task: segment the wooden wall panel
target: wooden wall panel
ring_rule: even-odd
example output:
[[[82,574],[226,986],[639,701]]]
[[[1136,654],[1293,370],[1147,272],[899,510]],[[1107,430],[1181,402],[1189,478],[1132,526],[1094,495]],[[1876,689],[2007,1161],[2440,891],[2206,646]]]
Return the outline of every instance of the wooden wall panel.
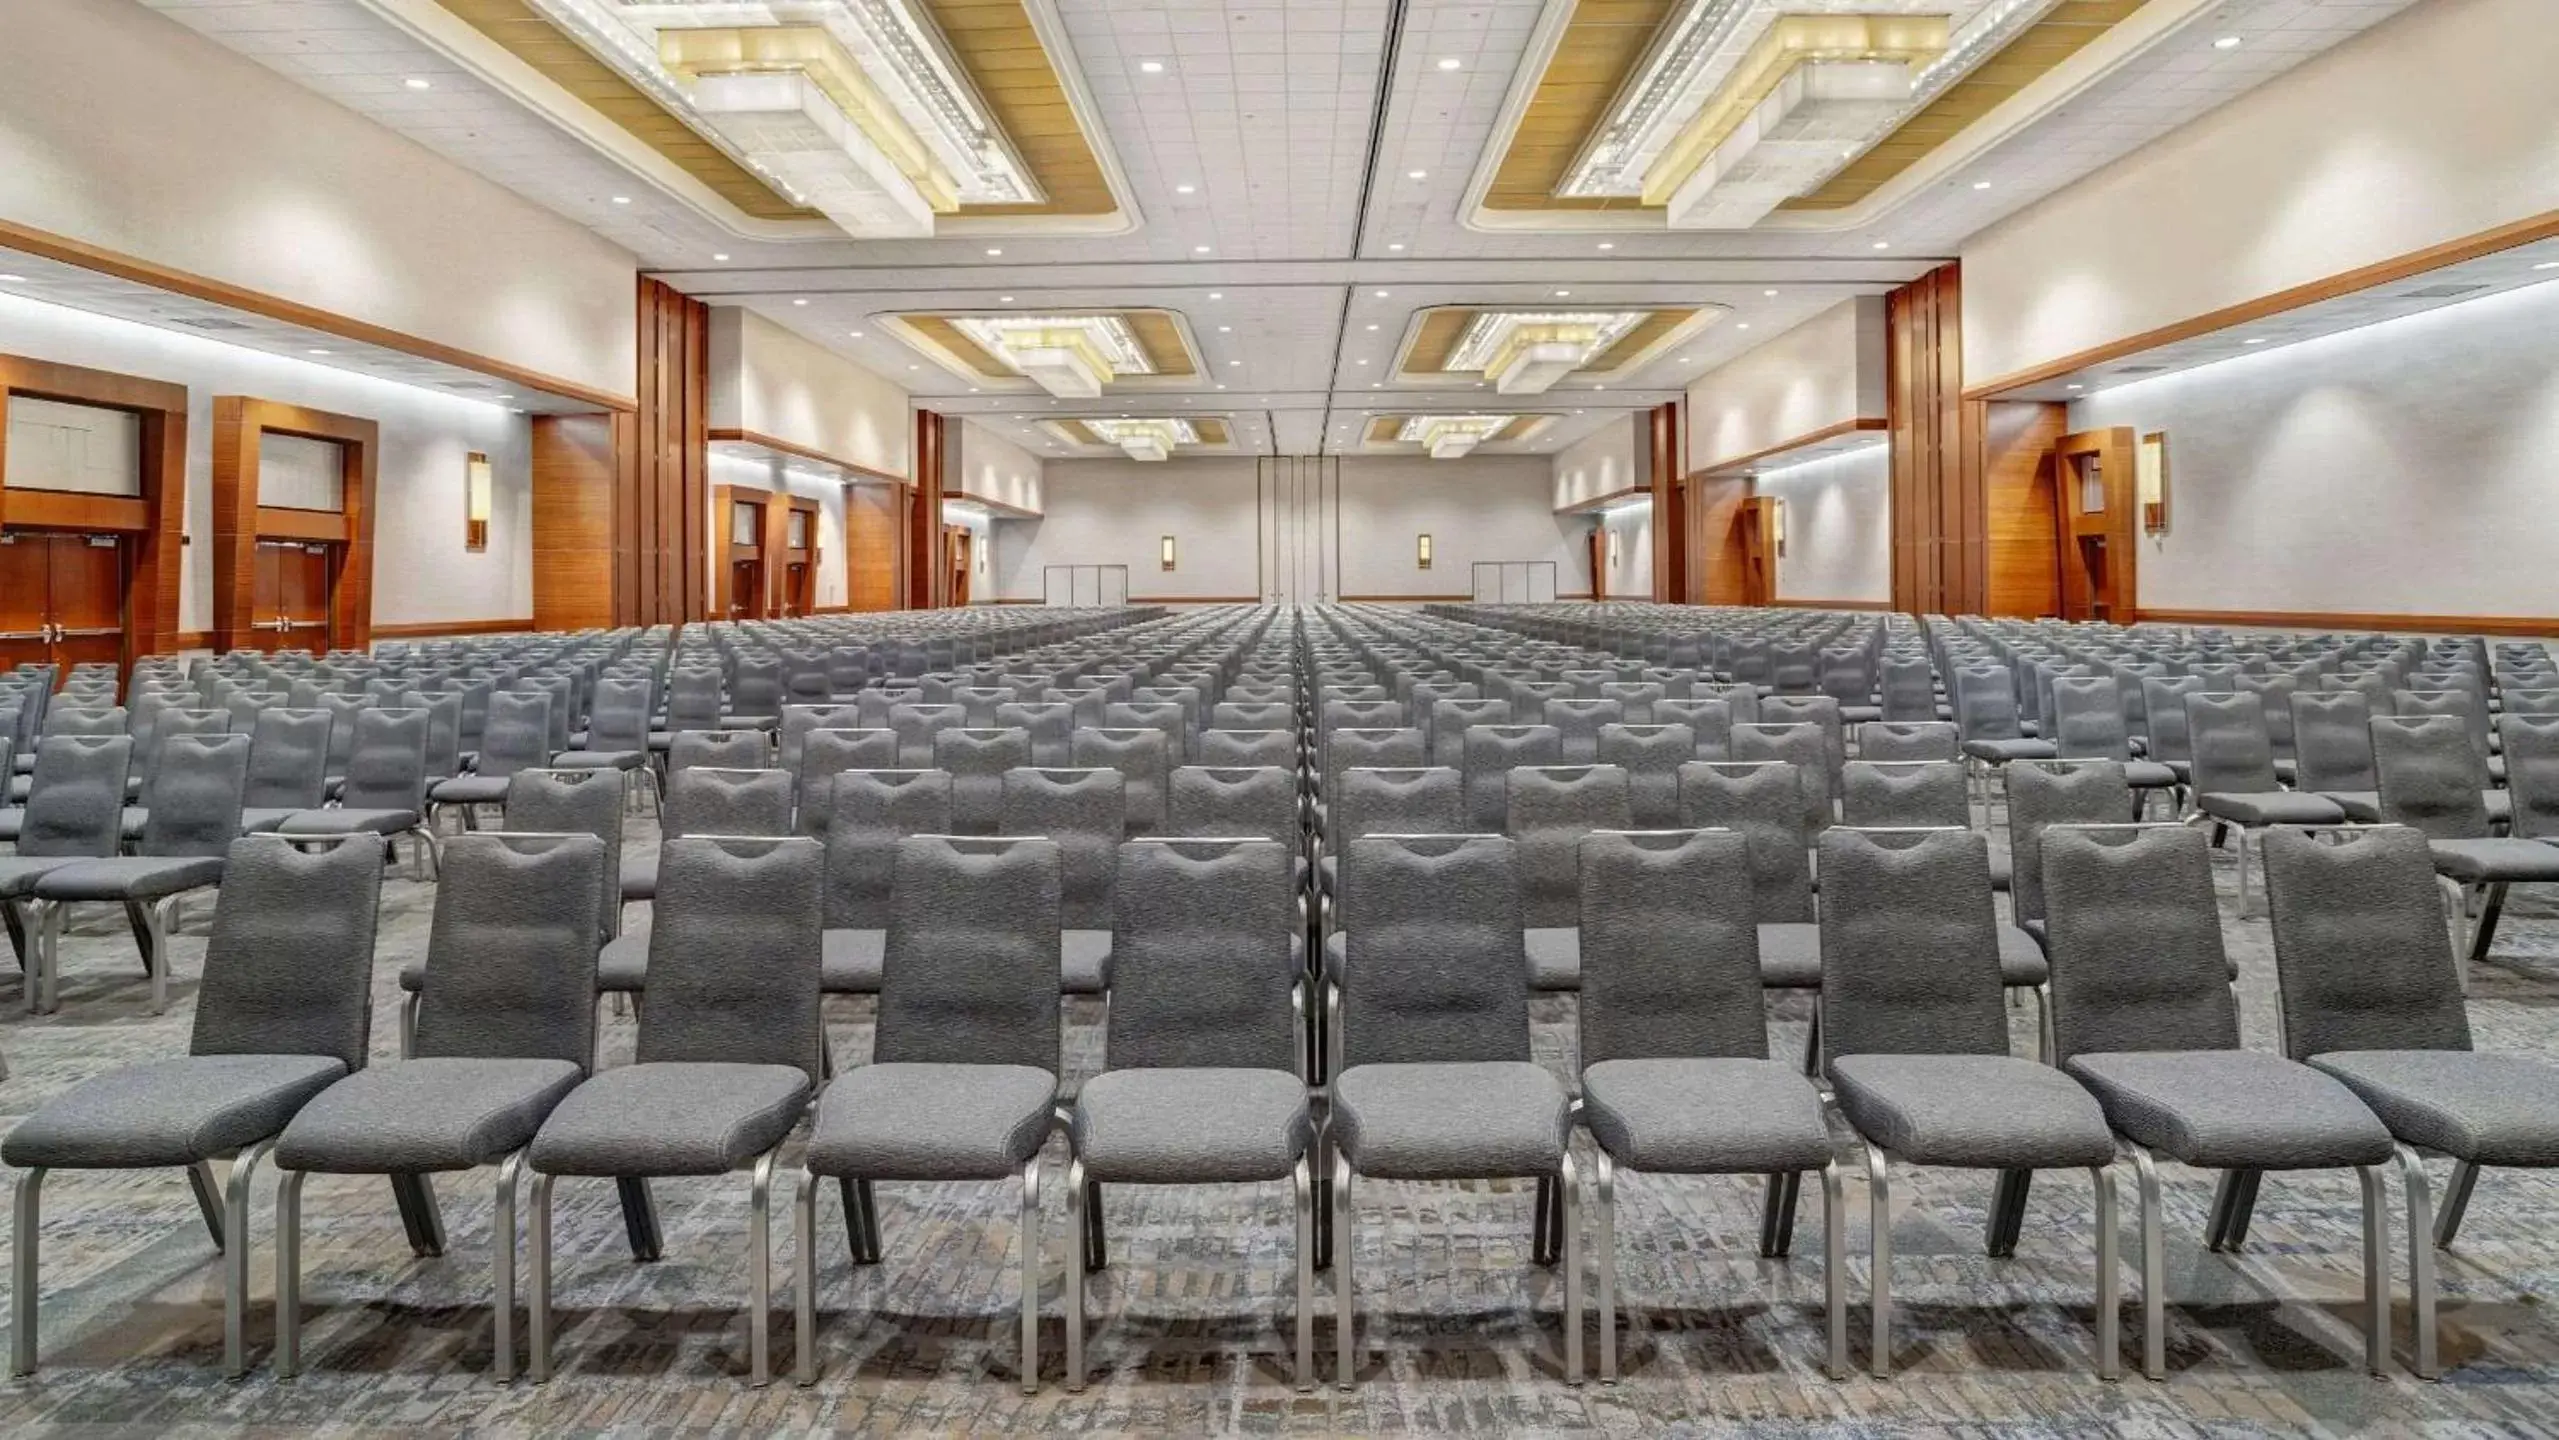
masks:
[[[2067,406],[2053,402],[1987,402],[1981,431],[1988,544],[1986,614],[2032,618],[2058,615],[2057,499],[2054,446],[2067,428]]]
[[[844,546],[847,578],[847,607],[856,613],[898,609],[901,549],[900,486],[864,484],[846,489]]]
[[[254,616],[255,543],[261,534],[290,539],[337,539],[344,542],[331,575],[331,646],[363,650],[374,638],[372,607],[380,427],[376,421],[246,396],[216,396],[212,461],[214,590],[211,638],[216,650],[249,646]],[[338,442],[343,458],[341,517],[337,525],[322,529],[304,512],[263,512],[258,504],[260,441],[269,432]]]
[[[1653,408],[1637,439],[1647,452],[1639,461],[1637,473],[1647,475],[1654,504],[1651,600],[1668,603],[1684,603],[1689,599],[1692,550],[1685,508],[1686,492],[1679,476],[1685,453],[1681,427],[1681,403],[1669,402]]]
[[[1989,542],[1983,474],[1983,406],[1963,400],[1960,266],[1948,263],[1887,296],[1887,422],[1891,448],[1892,601],[1895,609],[1923,613],[1981,614],[1987,601]]]
[[[652,279],[639,281],[639,409],[631,424],[630,460],[621,475],[616,510],[616,619],[622,624],[661,624],[703,619],[709,602],[707,397],[708,381],[708,307]]]
[[[1743,516],[1753,496],[1754,483],[1746,477],[1718,478],[1701,475],[1692,477],[1685,488],[1690,550],[1696,561],[1690,576],[1689,603],[1708,605],[1739,605],[1747,603],[1747,550]]]
[[[938,608],[948,604],[949,575],[942,560],[942,500],[952,477],[947,473],[955,459],[947,443],[947,419],[942,414],[920,409],[915,412],[916,431],[912,451],[914,479],[906,522],[906,609]]]
[[[620,462],[616,446],[617,417],[607,415],[534,416],[531,427],[532,542],[534,626],[542,631],[611,627],[615,622],[615,598],[620,559],[637,551],[623,545],[615,524]]]
[[[23,357],[0,355],[0,411],[11,393],[132,411],[139,414],[143,528],[134,541],[126,583],[124,661],[177,648],[180,566],[185,523],[188,392],[183,385]],[[41,526],[71,523],[48,515],[48,505],[64,497],[29,491],[13,502],[0,480],[0,523]],[[5,425],[0,425],[0,477],[5,477]]]

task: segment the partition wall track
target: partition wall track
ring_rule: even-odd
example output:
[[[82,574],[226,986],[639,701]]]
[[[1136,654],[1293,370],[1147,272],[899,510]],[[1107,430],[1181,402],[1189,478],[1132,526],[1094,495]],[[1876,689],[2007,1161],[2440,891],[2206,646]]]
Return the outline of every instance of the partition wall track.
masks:
[[[1260,457],[1256,462],[1257,591],[1268,603],[1311,604],[1335,599],[1341,589],[1341,463],[1338,458],[1319,456]]]

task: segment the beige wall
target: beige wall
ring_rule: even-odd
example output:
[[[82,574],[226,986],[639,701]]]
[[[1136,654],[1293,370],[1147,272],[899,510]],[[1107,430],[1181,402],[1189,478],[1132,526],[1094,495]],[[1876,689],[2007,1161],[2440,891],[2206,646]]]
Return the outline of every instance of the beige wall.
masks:
[[[963,419],[954,428],[956,439],[954,447],[959,467],[956,489],[961,493],[1037,514],[1043,507],[1043,460],[982,426]]]
[[[635,259],[615,245],[129,0],[9,0],[0,15],[0,217],[184,271],[236,284],[622,396],[632,393],[635,368]]]
[[[1786,507],[1786,554],[1777,561],[1777,599],[1794,601],[1884,601],[1890,598],[1889,452],[1879,436],[1875,444],[1846,453],[1763,471],[1755,478],[1755,494],[1784,500]]]
[[[708,423],[712,429],[740,429],[776,438],[884,475],[908,476],[913,419],[906,391],[748,310],[717,306],[710,311]]]
[[[1841,422],[1884,416],[1885,317],[1882,297],[1859,297],[1839,304],[1699,378],[1688,388],[1688,473],[1765,451]]]
[[[2427,0],[1975,236],[1962,247],[1966,384],[1974,385],[2255,298],[2559,208],[2559,117],[2551,90],[2559,65],[2559,9],[2548,0]]]
[[[1588,435],[1556,452],[1553,463],[1553,505],[1559,509],[1649,483],[1649,476],[1642,472],[1638,441],[1645,417],[1634,412],[1616,417]]]

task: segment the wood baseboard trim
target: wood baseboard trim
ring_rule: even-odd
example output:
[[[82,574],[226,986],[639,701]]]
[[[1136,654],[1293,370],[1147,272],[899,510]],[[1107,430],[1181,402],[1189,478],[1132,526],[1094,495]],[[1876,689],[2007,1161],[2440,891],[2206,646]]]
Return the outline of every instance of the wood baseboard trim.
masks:
[[[536,627],[531,617],[394,624],[375,624],[372,633],[376,639],[440,638],[533,632]]]
[[[845,471],[870,482],[905,485],[913,483],[907,477],[890,474],[847,460],[824,451],[757,431],[730,427],[716,427],[706,430],[706,439],[713,443],[741,443],[755,446]]]
[[[1873,612],[1889,612],[1893,607],[1889,600],[1786,599],[1777,599],[1769,602],[1770,608],[1781,608]]]
[[[2156,609],[2145,607],[2138,612],[2137,623],[2312,630],[2349,630],[2449,634],[2481,634],[2536,638],[2559,638],[2559,617],[2448,615],[2330,611],[2292,612],[2221,610]]]
[[[486,356],[223,281],[184,271],[0,218],[0,245],[81,268],[290,324],[484,374],[611,411],[636,411],[636,401],[631,396],[612,393]]]

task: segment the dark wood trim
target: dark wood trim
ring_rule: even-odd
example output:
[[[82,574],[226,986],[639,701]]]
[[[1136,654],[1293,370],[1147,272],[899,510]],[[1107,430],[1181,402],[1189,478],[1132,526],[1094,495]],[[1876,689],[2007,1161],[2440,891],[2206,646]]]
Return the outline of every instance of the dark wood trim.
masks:
[[[850,461],[814,447],[806,446],[761,432],[734,427],[713,427],[706,430],[706,439],[712,443],[745,443],[852,473],[865,480],[903,485],[911,483],[909,478]]]
[[[941,505],[956,457],[949,445],[947,416],[919,408],[914,413],[915,431],[911,459],[915,482],[904,497],[907,503],[904,556],[905,609],[937,609],[947,604],[949,579],[943,556]]]
[[[1960,265],[1949,262],[1887,295],[1886,392],[1890,436],[1889,499],[1892,598],[1895,609],[1916,613],[1984,614],[1990,593],[1988,499],[1985,478],[1986,405],[1962,400],[1962,282]]]
[[[248,396],[215,396],[212,454],[213,522],[213,644],[224,652],[253,644],[256,541],[263,538],[328,542],[341,547],[331,563],[329,645],[361,651],[371,642],[380,425],[373,420]],[[336,513],[258,505],[260,441],[269,432],[329,441],[341,445],[341,507]]]
[[[22,526],[127,530],[135,534],[126,565],[124,662],[166,650],[179,625],[181,556],[185,542],[189,391],[184,385],[27,357],[0,354],[0,409],[11,394],[112,408],[138,414],[141,497],[77,496],[62,492],[8,491],[0,478],[0,523]],[[0,477],[6,476],[5,426],[0,426]],[[0,237],[11,228],[0,221]]]
[[[2096,365],[2383,285],[2393,284],[2451,265],[2559,235],[2559,210],[2554,210],[2237,303],[1967,386],[1963,396],[1970,400],[1995,399],[2009,391],[2042,383]]]
[[[175,631],[169,638],[168,648],[170,652],[211,649],[211,636],[209,631]]]
[[[1860,432],[1880,432],[1888,429],[1890,422],[1882,417],[1857,417],[1809,431],[1764,449],[1721,461],[1691,473],[1716,478],[1732,478],[1761,463],[1808,447]]]
[[[259,538],[306,540],[344,544],[348,538],[346,516],[340,512],[285,507],[257,506],[255,518],[255,533]]]
[[[1683,485],[1685,397],[1653,408],[1638,436],[1645,442],[1645,464],[1640,468],[1655,499],[1651,537],[1653,552],[1651,599],[1657,602],[1685,603],[1689,597],[1694,562],[1688,517],[1690,495]]]
[[[1553,513],[1557,515],[1577,515],[1591,513],[1610,503],[1633,496],[1651,494],[1653,488],[1650,484],[1628,486],[1555,509]]]
[[[617,423],[614,417],[599,415],[533,416],[530,427],[531,555],[533,570],[533,615],[537,627],[549,630],[608,628],[615,623],[615,591],[618,557],[615,522],[621,465],[616,450]]]
[[[949,491],[941,497],[946,501],[964,501],[979,505],[998,515],[1010,518],[1037,519],[1042,517],[1042,513],[964,491]]]
[[[536,629],[533,618],[529,617],[464,621],[420,622],[376,625],[373,630],[374,639],[438,638],[531,632]]]
[[[609,411],[634,410],[633,399],[479,354],[218,280],[186,272],[0,218],[0,245],[81,268],[355,341],[474,371]]]
[[[2449,615],[2332,611],[2287,612],[2230,610],[2156,609],[2144,607],[2138,616],[2142,623],[2190,626],[2222,626],[2309,630],[2345,630],[2442,634],[2483,634],[2538,638],[2559,637],[2559,617]]]

